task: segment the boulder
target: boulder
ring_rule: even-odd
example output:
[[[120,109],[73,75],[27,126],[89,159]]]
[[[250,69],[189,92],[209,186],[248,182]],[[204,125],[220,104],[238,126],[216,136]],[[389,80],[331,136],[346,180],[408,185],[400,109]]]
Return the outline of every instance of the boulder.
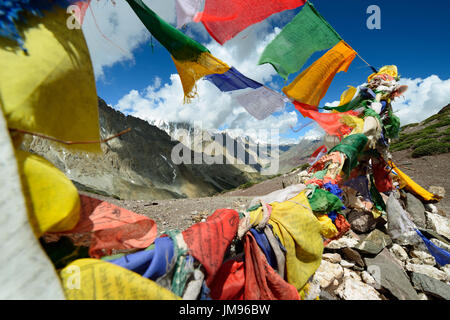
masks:
[[[354,248],[360,241],[360,239],[354,232],[350,231],[345,234],[345,235],[338,239],[332,241],[326,245],[326,248],[331,249],[340,249],[348,247],[350,248]]]
[[[386,207],[388,222],[388,232],[394,242],[401,245],[411,245],[423,242],[415,230],[416,226],[414,224],[411,220],[410,215],[403,208],[399,201],[395,196],[393,192],[389,197],[387,202]]]
[[[356,263],[357,265],[361,267],[365,267],[364,261],[361,257],[361,256],[356,250],[349,248],[343,248],[341,251],[341,252],[348,261]]]
[[[352,230],[358,233],[366,233],[371,231],[375,229],[377,222],[372,213],[370,212],[365,211],[353,210],[347,215],[347,219],[351,226]]]
[[[447,238],[448,239],[450,239],[450,219],[449,219],[438,214],[431,213],[427,212],[426,214],[427,218],[427,227],[435,231],[439,234]]]
[[[322,255],[322,259],[332,263],[340,263],[341,261],[341,256],[337,253],[325,253]]]
[[[419,250],[411,250],[410,252],[410,256],[419,260],[420,263],[418,264],[424,264],[433,266],[436,264],[436,260],[435,259],[432,255],[427,252]]]
[[[344,260],[341,260],[340,265],[345,268],[352,268],[355,264],[355,263]]]
[[[433,278],[427,276],[423,274],[413,272],[411,276],[412,283],[416,289],[425,293],[431,295],[440,299],[450,300],[450,285],[444,283]]]
[[[343,277],[344,273],[344,269],[338,264],[331,263],[323,259],[319,267],[316,271],[313,279],[319,282],[321,288],[325,288],[332,284],[334,280],[340,279]]]
[[[413,195],[409,193],[406,193],[406,210],[410,215],[413,221],[416,225],[420,227],[425,228],[426,226],[425,207],[422,202]]]
[[[341,298],[345,300],[382,300],[380,294],[371,286],[363,282],[354,279],[350,277],[346,277],[340,286],[336,289],[335,293]]]
[[[365,271],[362,271],[361,274],[361,278],[366,284],[370,285],[375,288],[379,288],[379,284],[380,285],[369,272]]]
[[[403,247],[397,244],[393,244],[391,248],[389,249],[392,254],[399,260],[403,262],[404,262],[408,259],[408,255],[406,251],[403,248]]]
[[[413,272],[423,274],[440,281],[448,281],[447,276],[445,272],[434,267],[429,265],[415,264],[407,263],[405,266],[405,270]]]
[[[344,268],[344,278],[348,278],[349,277],[354,279],[358,281],[362,281],[362,279],[360,275],[356,272],[350,269]]]
[[[401,266],[395,261],[395,257],[385,248],[374,258],[365,258],[365,262],[368,267],[368,270],[374,278],[383,288],[387,290],[399,300],[418,300],[419,298],[411,284],[408,276]]]
[[[361,252],[375,255],[382,251],[386,246],[390,246],[392,244],[392,240],[388,235],[377,229],[373,230],[363,241],[358,244],[355,248]]]

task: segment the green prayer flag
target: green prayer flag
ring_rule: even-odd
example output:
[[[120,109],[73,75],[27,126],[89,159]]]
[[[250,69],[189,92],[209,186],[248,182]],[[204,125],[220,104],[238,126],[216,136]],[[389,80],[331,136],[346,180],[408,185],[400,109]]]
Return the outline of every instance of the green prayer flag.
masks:
[[[307,2],[299,14],[296,15],[290,23],[286,25],[283,29],[269,45],[265,49],[260,58],[259,64],[270,63],[282,78],[287,79],[290,73],[294,73],[301,69],[311,55],[315,52],[327,49],[335,45],[342,39],[339,35],[318,12],[310,2]]]
[[[369,139],[363,134],[352,134],[343,139],[340,143],[331,149],[328,153],[332,153],[333,152],[338,151],[345,154],[347,158],[345,162],[343,167],[343,171],[349,176],[352,169],[356,167],[358,163],[358,157],[363,151]]]
[[[341,200],[335,195],[328,191],[318,188],[316,188],[308,200],[310,204],[311,208],[314,213],[324,213],[326,214],[332,211],[341,211],[342,207],[344,206]]]
[[[154,12],[144,4],[142,0],[127,0],[128,3],[145,26],[150,32],[170,53],[174,58],[180,61],[194,61],[197,59],[198,55],[204,52],[209,52],[207,48],[189,37],[162,19]]]

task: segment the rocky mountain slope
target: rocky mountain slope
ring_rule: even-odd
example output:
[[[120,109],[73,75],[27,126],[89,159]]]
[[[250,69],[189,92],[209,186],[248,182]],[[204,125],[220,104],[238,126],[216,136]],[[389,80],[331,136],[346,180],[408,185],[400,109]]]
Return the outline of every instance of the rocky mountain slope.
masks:
[[[418,158],[429,155],[433,155],[446,153],[450,151],[450,103],[436,114],[419,123],[414,123],[403,126],[398,139],[394,140],[391,146],[391,151],[397,151],[408,150],[412,158]]]
[[[232,164],[193,164],[194,157],[203,155],[187,150],[191,155],[191,164],[185,163],[175,164],[171,158],[172,150],[180,142],[172,140],[167,133],[143,120],[130,116],[126,116],[108,106],[103,100],[99,98],[99,112],[101,135],[103,139],[111,136],[127,128],[132,128],[131,132],[102,144],[103,155],[97,156],[69,152],[58,144],[36,137],[27,137],[22,147],[45,157],[72,179],[79,189],[124,199],[137,199],[146,200],[209,196],[221,191],[234,188],[251,180],[262,179],[257,171],[246,172]]]
[[[299,143],[294,145],[285,152],[280,155],[280,173],[286,173],[290,171],[294,168],[299,166],[299,165],[307,163],[310,156],[318,147],[324,144],[323,137],[318,139],[302,139]]]
[[[278,158],[279,164],[279,168],[278,173],[285,173],[298,166],[301,162],[302,158],[311,151],[311,145],[315,146],[314,141],[307,140],[303,140],[296,144],[281,144],[274,146],[260,141],[256,141],[249,136],[242,136],[228,132],[198,128],[188,123],[178,123],[159,121],[150,121],[150,123],[165,131],[172,139],[181,141],[197,152],[201,152],[213,156],[215,150],[220,150],[224,155],[225,159],[231,163],[235,163],[241,170],[248,172],[259,172],[270,165],[271,160]],[[267,136],[269,142],[271,137]]]

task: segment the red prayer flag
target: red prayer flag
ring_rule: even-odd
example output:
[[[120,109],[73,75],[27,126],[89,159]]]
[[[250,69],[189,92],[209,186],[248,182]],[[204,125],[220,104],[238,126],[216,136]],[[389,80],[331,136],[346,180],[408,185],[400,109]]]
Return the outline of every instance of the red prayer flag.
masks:
[[[351,115],[356,116],[359,114],[355,111],[351,111],[339,113],[322,113],[318,111],[317,107],[312,106],[294,101],[293,102],[295,108],[305,117],[311,118],[319,124],[329,135],[341,137],[351,132],[352,128],[340,121],[343,115]]]
[[[183,237],[189,249],[189,253],[199,261],[204,267],[206,271],[206,283],[208,286],[221,266],[226,252],[237,232],[239,224],[239,213],[231,209],[217,209],[205,222],[196,224],[182,232]]]
[[[271,0],[248,0],[244,1],[240,0],[206,0],[203,12],[197,14],[193,21],[198,22],[202,22],[209,34],[218,42],[223,45],[227,41],[249,26],[265,19],[275,13],[296,8],[305,4],[306,0],[279,0],[275,1]]]
[[[75,244],[78,239],[83,239],[82,234],[87,234],[90,244],[89,255],[94,258],[99,258],[103,256],[112,254],[113,250],[133,249],[137,248],[141,249],[146,248],[154,242],[157,234],[157,225],[153,220],[143,215],[138,214],[104,201],[86,196],[80,194],[81,206],[80,219],[77,225],[71,230],[64,232],[55,233],[54,235],[74,235]]]

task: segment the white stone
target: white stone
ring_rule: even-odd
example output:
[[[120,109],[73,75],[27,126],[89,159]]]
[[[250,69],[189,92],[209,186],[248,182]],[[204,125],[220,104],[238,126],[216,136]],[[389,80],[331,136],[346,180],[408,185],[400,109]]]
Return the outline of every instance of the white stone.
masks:
[[[368,272],[366,271],[362,271],[361,273],[361,277],[363,281],[367,284],[372,286],[375,287],[379,285],[372,275]]]
[[[425,264],[433,266],[436,264],[435,258],[430,254],[428,252],[417,250],[411,250],[410,253],[411,257],[419,259],[419,261],[423,264]]]
[[[325,288],[329,286],[336,279],[341,279],[344,274],[344,269],[338,264],[334,264],[324,260],[322,260],[321,264],[315,273],[314,278],[318,280],[321,288]]]
[[[450,219],[446,217],[440,216],[442,215],[427,212],[426,214],[427,218],[427,225],[441,235],[445,236],[446,238],[450,238]]]
[[[330,249],[341,249],[346,247],[353,248],[359,243],[359,237],[351,231],[347,233],[344,236],[339,239],[331,241],[326,247]]]
[[[325,253],[322,255],[322,259],[332,263],[340,263],[342,258],[341,257],[338,253]]]
[[[438,212],[438,211],[437,207],[433,204],[426,204],[424,205],[427,212],[429,212],[437,214]]]
[[[360,276],[355,271],[345,268],[344,269],[344,278],[351,278],[355,280],[360,281],[362,280]]]
[[[447,279],[447,275],[445,272],[434,267],[429,265],[425,265],[413,264],[407,263],[405,267],[406,270],[413,272],[424,274],[430,277],[440,281],[448,281]]]
[[[350,277],[344,279],[343,283],[336,289],[335,293],[341,298],[345,300],[382,300],[379,293],[371,286],[360,281],[354,279]]]
[[[391,248],[389,250],[397,259],[401,261],[405,261],[408,259],[408,255],[407,253],[403,248],[403,247],[397,244],[393,244]]]
[[[354,264],[356,263],[345,261],[347,260],[341,260],[340,265],[344,267],[345,268],[351,268],[356,265]]]

